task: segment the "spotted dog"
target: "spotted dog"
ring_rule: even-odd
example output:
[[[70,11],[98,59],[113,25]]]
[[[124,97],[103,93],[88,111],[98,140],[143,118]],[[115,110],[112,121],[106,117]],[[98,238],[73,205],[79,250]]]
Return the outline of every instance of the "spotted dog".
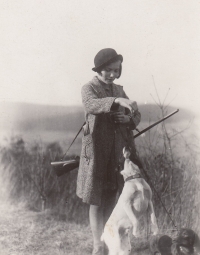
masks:
[[[115,207],[110,217],[105,225],[104,230],[102,237],[107,246],[109,250],[109,255],[129,255],[131,251],[130,234],[131,229],[132,233],[135,237],[139,236],[138,226],[140,217],[148,212],[149,210],[151,218],[151,228],[152,234],[156,235],[158,232],[158,228],[153,206],[152,201],[152,192],[150,187],[147,183],[142,177],[139,168],[129,159],[130,155],[130,151],[127,147],[123,149],[123,154],[125,158],[124,168],[121,172],[124,178],[125,183],[121,194]]]

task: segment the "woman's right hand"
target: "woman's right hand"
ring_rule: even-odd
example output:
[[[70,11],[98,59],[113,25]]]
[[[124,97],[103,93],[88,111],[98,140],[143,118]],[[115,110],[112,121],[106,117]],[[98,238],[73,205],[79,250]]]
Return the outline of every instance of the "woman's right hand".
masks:
[[[139,110],[138,109],[138,107],[136,101],[132,101],[128,99],[124,98],[116,98],[114,102],[119,105],[129,109],[132,115],[134,112],[135,111]]]

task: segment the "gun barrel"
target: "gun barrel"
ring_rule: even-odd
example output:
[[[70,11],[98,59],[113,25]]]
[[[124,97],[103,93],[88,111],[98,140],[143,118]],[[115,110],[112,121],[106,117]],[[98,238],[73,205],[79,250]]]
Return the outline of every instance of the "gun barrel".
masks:
[[[164,117],[164,118],[154,123],[148,127],[139,132],[138,134],[134,135],[134,139],[135,138],[139,136],[155,126],[162,122],[168,118],[175,114],[180,110],[178,108],[177,110]]]

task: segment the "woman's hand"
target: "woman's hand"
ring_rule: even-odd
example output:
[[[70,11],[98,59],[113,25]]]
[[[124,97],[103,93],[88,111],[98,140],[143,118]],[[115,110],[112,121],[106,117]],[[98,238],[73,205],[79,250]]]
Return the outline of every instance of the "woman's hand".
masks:
[[[117,104],[129,109],[132,115],[134,112],[134,111],[138,110],[138,107],[136,102],[134,101],[128,100],[130,99],[122,98],[116,98],[114,102]]]
[[[125,124],[129,122],[130,122],[130,118],[127,114],[126,116],[123,112],[113,112],[109,114],[111,115],[111,117],[115,123]]]

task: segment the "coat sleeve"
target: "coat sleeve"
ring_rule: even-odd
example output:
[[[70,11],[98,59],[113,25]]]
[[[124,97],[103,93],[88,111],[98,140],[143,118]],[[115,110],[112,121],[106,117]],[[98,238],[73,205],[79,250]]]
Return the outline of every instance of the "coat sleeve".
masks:
[[[90,84],[87,84],[83,86],[81,91],[82,97],[82,101],[84,106],[87,113],[94,114],[94,115],[97,114],[110,112],[111,108],[112,105],[115,99],[115,97],[113,97],[99,98],[96,91],[94,89]]]
[[[140,122],[141,120],[141,113],[137,110],[138,111],[134,111],[134,113],[131,119],[130,123],[130,127],[132,130],[136,128]],[[125,109],[125,113],[128,115],[130,112],[128,109]],[[125,92],[124,93],[124,97],[128,99],[129,99]]]

